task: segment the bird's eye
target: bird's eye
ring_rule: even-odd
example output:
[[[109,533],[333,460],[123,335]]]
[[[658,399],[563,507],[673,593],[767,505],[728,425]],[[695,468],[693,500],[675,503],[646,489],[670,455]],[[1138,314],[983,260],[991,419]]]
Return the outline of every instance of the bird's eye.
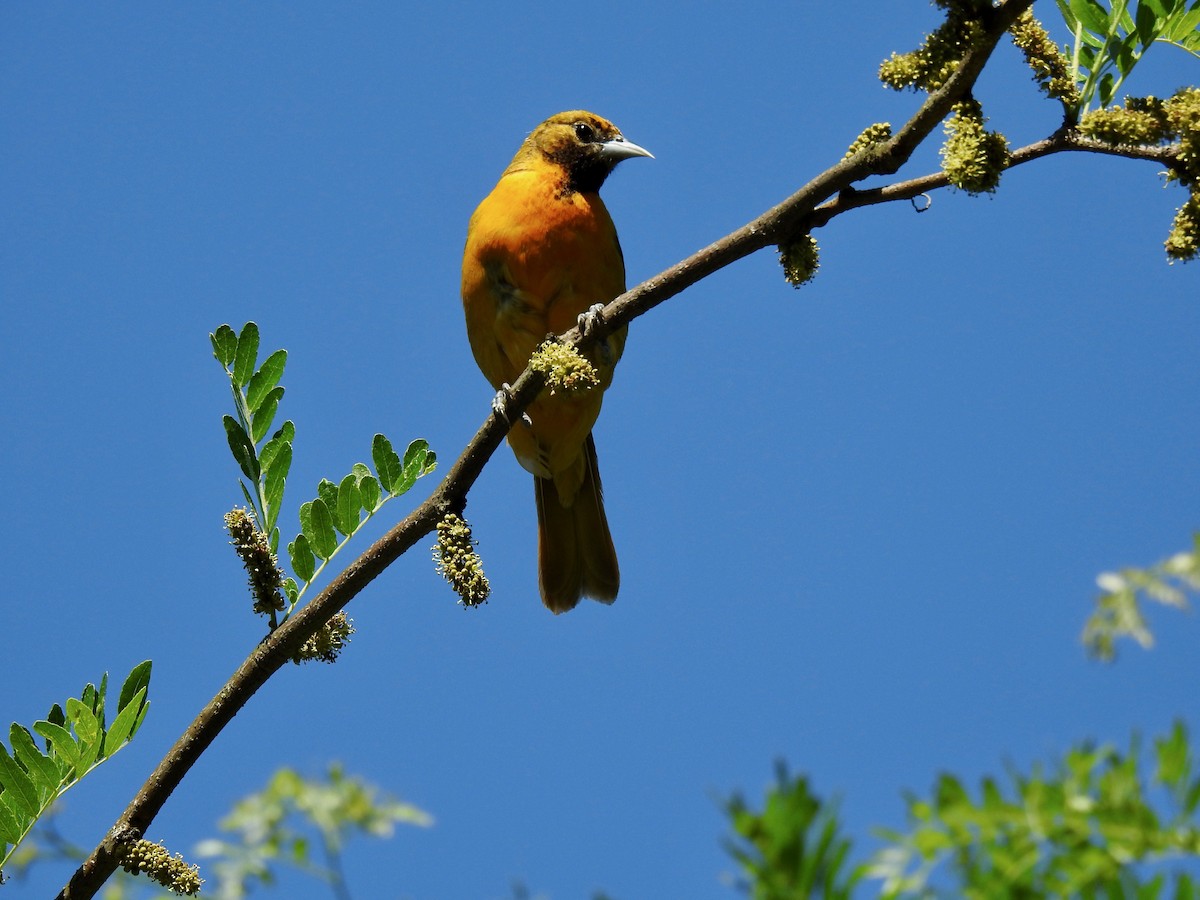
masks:
[[[574,124],[574,130],[577,137],[580,141],[587,143],[593,142],[597,140],[596,134],[593,128],[589,125],[582,122]]]

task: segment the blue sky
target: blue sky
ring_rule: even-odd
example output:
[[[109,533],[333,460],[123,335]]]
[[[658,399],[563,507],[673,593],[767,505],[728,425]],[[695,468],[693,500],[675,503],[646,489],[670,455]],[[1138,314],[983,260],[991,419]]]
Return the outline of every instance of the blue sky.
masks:
[[[1153,611],[1158,646],[1107,667],[1087,660],[1077,639],[1103,570],[1152,562],[1186,547],[1198,524],[1200,267],[1166,265],[1161,245],[1182,196],[1149,163],[1063,155],[1010,171],[994,198],[939,192],[925,215],[903,204],[857,211],[819,231],[823,265],[814,284],[795,292],[768,253],[738,263],[636,322],[595,435],[623,574],[620,600],[553,617],[537,601],[533,497],[527,474],[502,450],[474,489],[467,509],[494,591],[489,606],[462,611],[421,549],[397,563],[349,607],[359,633],[338,665],[284,670],[239,715],[168,803],[149,835],[187,853],[232,803],[285,763],[315,774],[331,759],[434,814],[436,826],[348,849],[355,897],[504,898],[515,879],[550,897],[733,897],[717,799],[736,789],[758,797],[779,757],[834,795],[865,852],[870,826],[902,823],[902,790],[925,791],[940,770],[976,777],[1060,753],[1078,739],[1125,742],[1131,730],[1160,733],[1178,716],[1200,731],[1194,651],[1200,630],[1194,615]],[[5,579],[4,721],[30,722],[89,680],[153,658],[152,713],[135,743],[69,795],[61,827],[80,844],[98,840],[166,749],[262,635],[221,520],[240,495],[220,424],[229,394],[206,337],[220,323],[259,322],[265,347],[290,350],[283,413],[298,424],[290,509],[368,454],[372,434],[425,439],[449,461],[488,413],[489,389],[470,358],[457,287],[466,220],[529,130],[552,112],[583,106],[608,117],[657,157],[623,164],[605,187],[633,285],[747,221],[835,161],[868,123],[904,120],[919,98],[883,90],[873,73],[890,51],[911,49],[937,17],[924,1],[888,4],[391,4],[6,4],[0,12],[0,287],[5,312],[2,563]],[[1051,133],[1060,117],[1006,46],[978,86],[991,121],[1018,146]],[[1163,47],[1126,84],[1130,92],[1166,94],[1198,77],[1193,58]],[[5,893],[45,897],[66,875],[47,869]],[[279,896],[324,897],[323,888],[299,880]],[[399,500],[368,531],[376,536],[406,510]],[[937,168],[933,143],[904,172]]]

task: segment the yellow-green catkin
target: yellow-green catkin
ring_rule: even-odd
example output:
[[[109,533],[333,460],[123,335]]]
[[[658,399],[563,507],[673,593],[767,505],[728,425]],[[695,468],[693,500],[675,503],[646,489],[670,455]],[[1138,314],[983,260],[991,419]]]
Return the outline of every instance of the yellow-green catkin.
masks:
[[[1035,18],[1030,10],[1025,10],[1010,28],[1009,33],[1015,45],[1021,50],[1041,89],[1051,97],[1060,100],[1066,108],[1072,110],[1079,104],[1080,98],[1078,86],[1072,77],[1069,62],[1059,47],[1050,37],[1041,23]]]
[[[975,16],[978,10],[970,3],[938,0],[937,4],[947,10],[947,20],[927,37],[917,50],[904,54],[893,54],[880,65],[878,76],[885,85],[897,90],[908,88],[933,91],[941,87],[954,72],[959,62],[983,37],[984,29]]]
[[[819,248],[816,240],[809,234],[805,234],[788,245],[779,245],[780,260],[787,281],[795,288],[799,288],[813,279],[819,267]]]
[[[1200,252],[1200,192],[1193,189],[1188,199],[1178,211],[1173,222],[1172,229],[1165,243],[1165,248],[1170,261],[1188,262],[1196,259]]]
[[[1177,159],[1183,169],[1182,173],[1173,173],[1185,185],[1194,185],[1200,182],[1200,88],[1188,87],[1180,90],[1161,104],[1167,125],[1168,137],[1177,139],[1179,143]]]
[[[843,158],[848,159],[869,148],[887,141],[891,138],[892,134],[890,123],[883,122],[870,125],[860,134],[850,146]]]
[[[1078,129],[1085,136],[1112,145],[1136,145],[1157,144],[1166,138],[1168,129],[1163,102],[1153,97],[1140,98],[1126,98],[1126,105],[1093,110],[1085,114],[1079,122]]]
[[[203,881],[199,876],[198,866],[187,864],[181,855],[171,856],[164,846],[148,841],[141,840],[119,846],[120,863],[123,869],[133,875],[143,873],[159,884],[177,894],[185,896],[197,896]]]
[[[350,637],[355,631],[352,620],[342,610],[332,616],[315,634],[303,643],[292,659],[297,663],[312,661],[334,663],[350,641]]]
[[[231,541],[243,563],[248,575],[249,586],[254,600],[254,612],[261,614],[282,611],[285,605],[283,597],[280,592],[284,574],[280,567],[276,556],[271,551],[268,537],[257,529],[253,520],[245,507],[233,509],[225,515],[225,524],[231,536]]]
[[[483,571],[482,562],[475,550],[470,528],[466,521],[458,515],[450,513],[437,524],[438,540],[433,550],[438,572],[445,578],[459,596],[464,607],[476,607],[486,602],[490,594],[490,585]]]
[[[966,100],[953,105],[953,113],[945,127],[948,138],[941,151],[943,171],[953,185],[973,195],[994,192],[999,183],[1001,173],[1008,163],[1008,142],[1001,133],[987,131],[984,126],[986,121],[978,101]]]
[[[530,366],[545,375],[547,387],[551,395],[578,393],[593,389],[600,384],[600,378],[596,370],[589,361],[571,347],[556,341],[547,341],[533,353],[530,359]]]

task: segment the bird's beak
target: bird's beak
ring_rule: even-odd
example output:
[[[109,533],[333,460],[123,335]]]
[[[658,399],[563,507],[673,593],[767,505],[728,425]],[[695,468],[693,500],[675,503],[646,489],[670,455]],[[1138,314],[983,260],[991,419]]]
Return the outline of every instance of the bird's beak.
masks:
[[[621,137],[617,137],[600,144],[601,156],[614,162],[633,157],[640,157],[655,158],[649,151]]]

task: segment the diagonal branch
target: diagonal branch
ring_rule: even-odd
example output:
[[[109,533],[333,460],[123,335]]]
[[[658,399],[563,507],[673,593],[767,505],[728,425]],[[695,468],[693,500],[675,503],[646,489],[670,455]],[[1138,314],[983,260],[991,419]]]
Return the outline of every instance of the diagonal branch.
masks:
[[[263,684],[292,658],[298,647],[395,560],[432,531],[444,514],[464,508],[469,490],[508,432],[506,421],[516,421],[545,385],[543,376],[526,369],[504,399],[503,416],[489,416],[431,496],[354,561],[312,601],[259,644],[171,748],[102,841],[58,895],[59,900],[81,900],[93,897],[117,866],[120,846],[143,835],[178,784],[217,736]],[[1009,0],[986,14],[984,38],[966,54],[954,74],[924,102],[911,119],[888,141],[828,169],[780,204],[734,232],[608,303],[588,341],[596,341],[718,270],[765,247],[786,243],[809,229],[811,216],[820,206],[870,175],[895,173],[950,111],[952,105],[969,93],[1000,38],[1020,13],[1032,6],[1033,0]],[[562,337],[577,347],[585,343],[577,327]]]

